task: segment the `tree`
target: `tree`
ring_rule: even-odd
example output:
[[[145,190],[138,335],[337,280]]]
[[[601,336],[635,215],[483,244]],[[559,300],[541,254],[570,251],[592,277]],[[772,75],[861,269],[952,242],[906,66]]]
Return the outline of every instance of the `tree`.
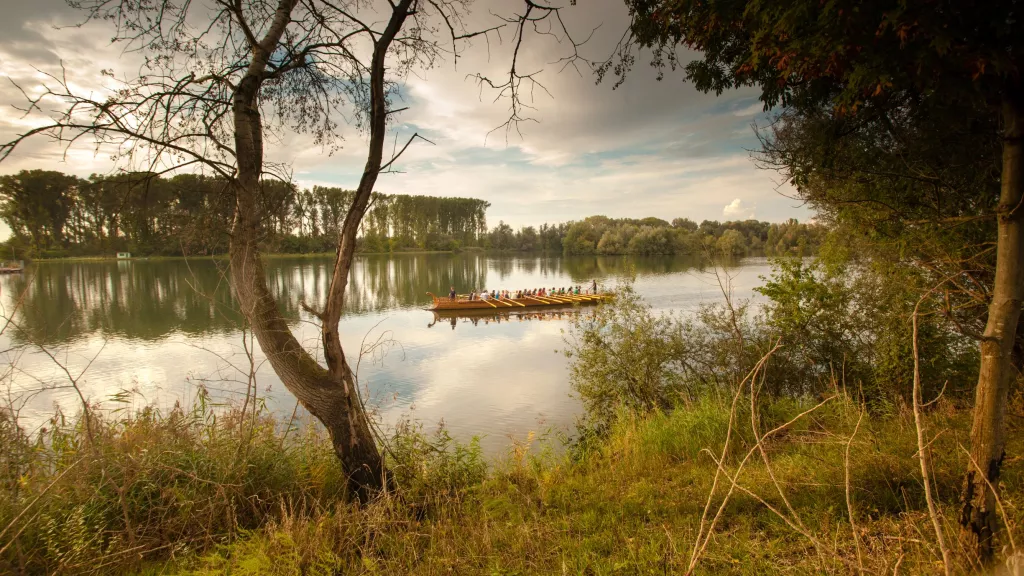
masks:
[[[526,32],[549,33],[553,25],[574,48],[567,61],[578,59],[577,46],[562,23],[560,9],[525,0],[523,13],[504,18],[491,28],[467,32],[463,24],[465,2],[452,0],[397,0],[373,5],[306,0],[211,0],[207,3],[159,1],[130,4],[114,0],[73,0],[93,20],[110,21],[115,27],[115,40],[145,55],[145,65],[137,76],[117,85],[105,98],[80,93],[59,75],[28,101],[29,111],[46,116],[40,102],[53,100],[67,105],[48,116],[50,121],[29,130],[0,147],[0,161],[8,157],[24,139],[43,134],[67,145],[87,135],[99,146],[119,149],[121,162],[145,166],[147,172],[193,169],[210,172],[224,179],[235,199],[229,253],[231,280],[240,307],[269,362],[290,392],[327,428],[354,497],[363,502],[385,485],[385,470],[339,337],[339,323],[358,233],[379,175],[392,166],[419,135],[414,135],[386,162],[382,154],[388,118],[399,112],[389,104],[401,80],[414,69],[432,66],[446,49],[456,57],[470,39],[510,26],[515,48],[506,80],[493,80],[477,73],[475,80],[511,103],[509,120],[501,126],[512,131],[525,118],[519,92],[536,84],[535,74],[517,72],[518,49]],[[268,129],[285,129],[311,136],[315,144],[330,147],[338,141],[342,107],[369,136],[366,164],[337,235],[335,267],[322,307],[304,302],[305,309],[320,320],[325,368],[294,337],[268,288],[259,247],[275,219],[262,195],[263,183],[286,171],[264,161],[264,136]],[[192,26],[200,20],[209,24],[197,30]]]
[[[727,255],[736,255],[744,253],[746,249],[746,239],[740,231],[730,229],[725,231],[716,243],[716,249],[719,253]]]
[[[950,101],[983,111],[1002,125],[1001,187],[994,215],[997,222],[996,265],[987,321],[980,345],[982,352],[976,396],[971,455],[985,473],[980,476],[973,468],[965,475],[961,524],[965,537],[975,543],[980,558],[991,560],[997,523],[996,496],[987,486],[997,486],[1004,449],[1006,403],[1013,370],[1011,358],[1024,290],[1024,215],[1016,208],[1024,197],[1024,87],[1021,76],[1023,39],[1018,32],[1020,6],[1011,0],[979,1],[875,0],[867,3],[851,0],[823,3],[814,0],[710,3],[693,0],[626,0],[632,15],[632,37],[620,46],[619,58],[600,67],[599,75],[611,71],[622,76],[632,63],[634,46],[651,47],[655,66],[675,68],[678,43],[701,52],[701,57],[685,65],[686,76],[701,90],[718,92],[741,86],[758,86],[766,109],[777,105],[799,109],[825,106],[852,118],[867,106],[893,110],[914,110]]]
[[[537,249],[538,239],[538,235],[536,229],[532,226],[527,226],[521,228],[517,233],[517,241],[519,250],[526,251],[531,251]]]
[[[698,225],[692,220],[688,218],[676,218],[672,220],[671,225],[675,228],[677,228],[692,232],[698,230]]]
[[[513,248],[515,240],[514,232],[511,226],[499,220],[499,224],[490,232],[490,243],[492,248],[498,250],[507,250]]]
[[[65,242],[64,229],[70,215],[74,196],[79,183],[77,178],[54,171],[34,170],[28,171],[24,170],[15,175],[0,176],[0,215],[8,224],[15,234],[30,236],[34,249],[50,248],[55,242],[59,244]]]

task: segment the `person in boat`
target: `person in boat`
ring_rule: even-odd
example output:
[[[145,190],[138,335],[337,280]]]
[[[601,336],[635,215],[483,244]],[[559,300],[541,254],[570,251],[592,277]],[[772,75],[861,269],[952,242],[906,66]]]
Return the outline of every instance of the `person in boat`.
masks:
[[[457,296],[454,286],[450,287],[449,295],[449,299],[453,301],[455,301]]]
[[[496,299],[496,291],[494,290],[492,290],[490,294],[491,299]]]
[[[592,292],[593,294],[597,294],[598,288],[596,279],[594,279],[592,283]]]

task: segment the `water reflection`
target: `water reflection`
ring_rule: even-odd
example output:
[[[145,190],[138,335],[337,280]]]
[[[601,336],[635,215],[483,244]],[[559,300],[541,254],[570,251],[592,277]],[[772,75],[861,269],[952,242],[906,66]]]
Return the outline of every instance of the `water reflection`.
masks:
[[[453,434],[463,439],[484,434],[484,448],[495,453],[508,445],[508,437],[553,427],[570,430],[580,404],[569,395],[566,360],[561,351],[567,317],[593,309],[543,309],[453,316],[424,311],[431,301],[425,292],[516,289],[589,284],[592,279],[612,285],[617,277],[636,274],[636,290],[657,310],[687,310],[703,302],[720,300],[719,286],[698,260],[681,257],[493,257],[472,253],[359,257],[353,267],[341,330],[342,343],[354,366],[365,336],[370,342],[386,330],[402,346],[380,362],[363,361],[359,381],[388,424],[406,412],[428,424],[444,420]],[[0,379],[25,394],[22,415],[28,425],[43,425],[56,404],[75,411],[79,399],[65,386],[67,375],[38,345],[43,346],[75,374],[86,373],[78,382],[85,398],[102,404],[123,389],[139,390],[143,402],[168,406],[191,397],[200,384],[228,401],[240,399],[249,388],[231,365],[250,366],[242,345],[242,320],[236,309],[224,260],[141,260],[128,262],[34,263],[23,276],[0,277],[0,302],[6,315],[13,314],[18,327],[0,334],[0,363],[10,379]],[[270,258],[266,265],[267,281],[298,339],[315,352],[320,332],[299,303],[321,304],[334,262],[329,258]],[[257,387],[271,409],[287,419],[296,401],[285,389],[256,347]],[[748,296],[768,269],[763,259],[728,263],[737,299]]]
[[[462,311],[454,310],[432,311],[433,319],[426,327],[431,328],[440,323],[444,326],[450,326],[453,331],[459,322],[466,323],[475,326],[515,322],[548,321],[556,321],[567,320],[583,314],[593,314],[594,308],[568,305],[564,307],[548,308],[541,310],[509,310],[503,311],[481,310],[470,310]]]
[[[173,334],[198,335],[222,334],[238,330],[242,323],[229,284],[225,260],[202,259],[33,264],[25,275],[5,278],[1,286],[8,311],[17,305],[16,320],[25,332],[14,335],[21,342],[29,334],[34,341],[46,344],[70,342],[95,333],[108,337],[154,340]],[[587,283],[593,279],[617,277],[635,273],[640,276],[657,275],[703,269],[701,260],[682,257],[515,257],[493,258],[478,254],[425,254],[392,257],[368,256],[357,259],[351,274],[344,313],[351,316],[395,309],[425,307],[430,301],[427,291],[445,293],[450,285],[462,292],[486,289],[528,289],[540,286]],[[268,284],[287,320],[294,326],[302,319],[301,302],[322,303],[334,261],[326,258],[270,258],[266,267]]]

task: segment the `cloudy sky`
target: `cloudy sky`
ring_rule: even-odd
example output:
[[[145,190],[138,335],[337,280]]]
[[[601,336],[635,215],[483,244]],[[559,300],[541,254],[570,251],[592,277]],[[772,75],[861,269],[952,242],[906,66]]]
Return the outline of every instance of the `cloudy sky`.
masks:
[[[566,55],[567,46],[545,36],[526,35],[520,70],[544,70],[538,77],[551,95],[535,90],[533,121],[522,125],[522,136],[490,131],[507,119],[507,104],[480,90],[467,73],[497,74],[508,64],[511,44],[506,31],[504,43],[480,41],[464,51],[456,70],[450,60],[409,77],[400,91],[406,107],[390,135],[400,141],[417,131],[435,144],[415,143],[399,162],[401,173],[382,176],[376,189],[386,193],[476,197],[490,201],[489,224],[503,220],[515,226],[572,220],[599,213],[613,217],[688,217],[695,220],[755,218],[772,221],[811,216],[778,185],[779,175],[756,169],[747,152],[758,144],[750,124],[766,120],[754,91],[737,91],[717,96],[699,93],[677,73],[660,82],[643,60],[622,87],[613,91],[611,83],[596,84],[589,70],[561,70],[550,63]],[[80,16],[59,0],[8,3],[0,20],[0,73],[32,92],[45,80],[39,71],[58,72],[62,61],[71,81],[80,89],[101,92],[100,70],[109,68],[124,76],[138,70],[138,58],[109,43],[113,30],[102,22],[69,28]],[[326,185],[354,188],[365,159],[364,136],[347,129],[342,148],[332,154],[312,144],[306,136],[288,134],[270,144],[268,158],[290,164],[299,186]],[[115,169],[108,157],[85,145],[67,151],[44,139],[36,139],[0,164],[0,174],[35,168],[58,170],[83,176]],[[564,10],[564,21],[579,39],[598,29],[580,52],[594,59],[605,57],[626,26],[626,12],[621,0],[582,0]],[[25,99],[10,81],[0,86],[0,139],[7,141],[38,121],[15,110]],[[514,0],[477,0],[467,21],[469,27],[493,22],[493,13],[507,14],[521,6]]]

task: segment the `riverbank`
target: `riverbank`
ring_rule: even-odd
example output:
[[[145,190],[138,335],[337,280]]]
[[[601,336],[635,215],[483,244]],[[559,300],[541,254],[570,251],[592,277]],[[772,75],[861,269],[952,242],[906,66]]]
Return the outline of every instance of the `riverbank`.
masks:
[[[17,434],[10,420],[2,420],[3,446],[0,509],[0,571],[33,573],[262,574],[609,574],[684,573],[693,563],[699,573],[848,573],[861,568],[874,573],[928,574],[941,572],[921,482],[913,417],[906,410],[863,416],[858,406],[838,395],[820,405],[810,400],[779,400],[759,407],[760,446],[755,440],[749,407],[731,413],[728,399],[708,399],[644,417],[622,416],[605,440],[579,445],[560,457],[543,447],[555,439],[522,438],[510,444],[507,456],[487,464],[476,444],[459,445],[443,431],[426,435],[404,426],[389,441],[389,464],[401,490],[359,510],[343,503],[343,485],[327,439],[310,426],[301,431],[259,412],[216,414],[203,407],[161,415],[152,410],[81,421],[54,421],[41,443]],[[940,401],[927,416],[927,426],[937,437],[930,446],[933,478],[947,544],[956,549],[957,500],[970,415]],[[1004,464],[1002,498],[1012,528],[1024,520],[1018,505],[1024,495],[1024,462],[1012,458]],[[1024,440],[1014,419],[1007,453],[1020,454]],[[726,473],[717,475],[715,460],[724,455]]]
[[[146,256],[123,258],[119,258],[115,256],[82,256],[55,258],[37,258],[32,262],[63,263],[149,261],[219,260],[225,260],[229,258],[228,254],[218,254],[214,255],[166,256]],[[262,258],[271,259],[325,258],[335,256],[334,252],[319,252],[315,253],[274,253],[262,254]],[[357,252],[355,256],[410,255],[437,254],[453,254],[458,252],[435,250],[402,250],[391,252]],[[473,250],[463,250],[460,252],[476,252]]]

